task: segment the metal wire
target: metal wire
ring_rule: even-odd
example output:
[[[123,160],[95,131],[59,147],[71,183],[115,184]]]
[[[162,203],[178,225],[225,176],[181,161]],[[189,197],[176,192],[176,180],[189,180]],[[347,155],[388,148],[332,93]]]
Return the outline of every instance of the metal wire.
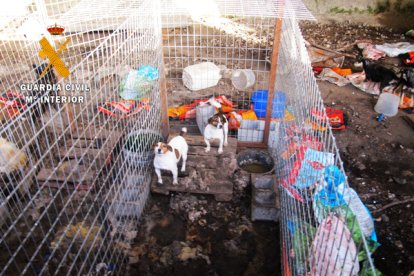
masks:
[[[276,169],[281,196],[281,238],[284,274],[306,275],[358,274],[362,269],[373,268],[371,238],[363,234],[359,240],[354,239],[356,231],[361,231],[361,223],[349,206],[353,205],[349,196],[341,208],[327,206],[323,209],[315,196],[327,186],[319,175],[309,187],[298,189],[293,180],[304,158],[305,149],[316,147],[330,165],[335,166],[344,175],[342,162],[327,117],[319,91],[312,72],[297,20],[314,18],[300,1],[268,1],[260,0],[238,1],[135,1],[89,0],[47,1],[39,0],[11,3],[14,13],[1,14],[0,21],[1,134],[0,147],[1,190],[0,197],[0,274],[91,274],[104,272],[123,273],[129,244],[135,237],[137,224],[148,196],[151,176],[151,153],[147,147],[160,139],[161,104],[160,93],[160,77],[166,74],[169,108],[224,95],[234,104],[234,111],[250,110],[254,91],[268,89],[275,17],[283,18],[275,89],[286,94],[286,114],[271,123],[269,146],[277,162]],[[183,85],[183,72],[186,67],[208,61],[220,66],[220,76],[215,85],[202,90],[192,91]],[[136,114],[123,118],[119,103],[129,81],[144,65],[157,70],[158,77],[142,80],[133,92],[142,91],[134,102]],[[40,75],[49,60],[41,57],[39,40],[43,37],[47,39],[53,49],[60,49],[65,40],[69,40],[67,50],[60,51],[59,56],[70,71],[70,75],[62,79],[54,68],[41,79]],[[258,121],[242,122],[242,127],[229,133],[243,141],[263,141],[263,124]],[[230,74],[239,69],[251,69],[255,76],[254,85],[245,89],[235,89]],[[33,95],[21,87],[36,84],[80,84],[85,86],[35,93],[36,98],[18,98]],[[83,103],[45,103],[42,96],[59,95],[83,98]],[[64,35],[55,37],[47,32],[47,27],[55,24],[65,27]],[[184,118],[188,126],[195,125],[194,113]],[[337,187],[333,192],[336,199],[346,198]],[[334,231],[324,232],[327,222],[333,222]],[[217,78],[210,72],[206,72],[205,81]],[[361,268],[355,249],[364,256]],[[315,179],[314,175],[301,174],[302,178]],[[333,240],[332,244],[320,244],[326,240]],[[344,188],[350,187],[345,177]],[[288,112],[291,119],[284,118]],[[108,115],[113,110],[116,116]]]
[[[185,14],[163,14],[162,21],[164,28],[163,34],[164,54],[167,77],[167,90],[169,97],[169,107],[178,107],[185,104],[192,104],[196,100],[203,100],[224,95],[233,103],[235,111],[242,110],[249,110],[253,91],[268,88],[268,80],[270,67],[269,63],[272,48],[274,19],[265,17],[241,17],[234,18],[220,17],[220,19],[194,20]],[[201,64],[206,62],[211,62],[220,67],[222,78],[218,81],[215,75],[207,72],[198,79],[208,82],[216,80],[217,84],[201,90],[192,91],[183,85],[183,72],[185,68],[192,65]],[[255,78],[255,84],[242,91],[237,89],[232,85],[231,74],[238,69],[249,69],[253,71]],[[188,127],[195,124],[195,116],[184,116],[179,119]],[[255,140],[253,129],[247,132],[245,138],[247,140]],[[237,132],[231,132],[230,136],[237,137]],[[201,119],[207,121],[208,117]]]
[[[371,270],[372,274],[376,274],[371,257],[371,253],[376,243],[372,235],[361,234],[364,222],[354,208],[356,197],[345,199],[343,195],[350,187],[344,172],[343,163],[340,157],[321,96],[312,71],[304,42],[296,20],[292,19],[283,19],[282,24],[281,42],[279,52],[278,73],[276,79],[276,90],[286,92],[287,100],[287,109],[294,115],[294,120],[289,122],[284,121],[280,122],[278,135],[269,145],[276,160],[276,171],[281,198],[281,221],[283,268],[284,274],[299,275],[333,275],[353,275]],[[320,191],[328,191],[326,178],[333,178],[338,176],[324,167],[336,168],[338,173],[344,176],[342,189],[337,187],[330,191],[336,203],[343,197],[343,203],[323,206],[317,196]],[[312,169],[302,170],[307,162],[313,162],[306,159],[306,153],[308,149],[313,149],[323,156],[313,159],[316,167]],[[367,211],[361,205],[359,211],[363,213]],[[322,170],[320,174],[315,176],[315,170]],[[308,184],[303,186],[298,185],[300,181]],[[327,222],[336,222],[328,227]],[[332,227],[331,231],[324,231],[329,228]],[[292,150],[292,145],[298,146]],[[338,220],[331,218],[335,216]]]
[[[144,95],[135,101],[137,114],[126,118],[114,117],[98,112],[98,106],[110,108],[105,103],[121,101],[122,82],[128,78],[128,72],[134,72],[144,65],[153,67],[162,76],[161,23],[159,13],[159,3],[152,1],[130,2],[54,1],[14,4],[22,12],[1,17],[1,95],[13,108],[2,105],[1,137],[3,137],[1,148],[2,181],[0,197],[1,251],[1,274],[11,275],[22,274],[91,274],[100,269],[120,273],[125,259],[125,243],[130,242],[148,195],[151,167],[149,161],[143,157],[151,152],[147,147],[160,139],[160,91],[159,77],[147,84]],[[50,61],[39,56],[39,39],[45,36],[53,48],[57,49],[63,41],[69,39],[67,50],[62,51],[59,56],[71,72],[67,78],[61,78],[55,70],[48,72],[48,78],[40,78],[33,68]],[[36,83],[59,84],[61,89],[56,95],[54,91],[42,91],[34,93],[39,98],[31,98],[32,92],[23,90],[22,85],[28,87]],[[72,96],[85,101],[71,104],[43,102],[48,96]],[[47,27],[56,24],[66,28],[62,36],[53,37],[47,31]],[[130,137],[138,137],[133,152],[127,146]],[[90,14],[90,9],[95,5],[101,8]],[[65,86],[72,84],[84,85],[80,87]],[[18,108],[16,102],[22,102],[23,106]],[[44,168],[48,170],[40,177]],[[18,94],[24,98],[19,101]]]

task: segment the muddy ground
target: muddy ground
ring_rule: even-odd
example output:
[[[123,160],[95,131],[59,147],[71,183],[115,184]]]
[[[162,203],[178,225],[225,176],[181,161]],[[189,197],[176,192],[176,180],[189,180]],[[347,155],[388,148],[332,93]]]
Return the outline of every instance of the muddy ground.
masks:
[[[318,80],[319,87],[326,106],[330,106],[344,110],[349,115],[349,123],[346,130],[338,131],[334,133],[349,180],[351,186],[356,189],[362,200],[374,214],[378,238],[381,245],[374,255],[376,267],[385,275],[406,275],[414,269],[414,204],[410,203],[395,206],[380,212],[374,211],[387,204],[413,198],[414,194],[414,130],[400,117],[407,114],[401,111],[397,115],[380,123],[375,120],[378,115],[373,109],[378,97],[369,95],[350,85],[342,87]],[[414,42],[403,35],[387,27],[373,27],[361,25],[343,24],[335,24],[323,25],[312,23],[303,23],[302,28],[304,38],[313,43],[333,49],[337,49],[350,44],[354,41],[360,39],[367,39],[377,43],[404,41]],[[395,59],[381,62],[391,64],[396,63]],[[355,48],[350,47],[348,53],[356,53]],[[345,62],[352,65],[355,60],[349,59]]]
[[[250,189],[248,185],[249,179],[236,173],[235,187],[233,200],[227,203],[215,201],[214,197],[185,194],[152,195],[145,215],[140,225],[140,230],[132,249],[129,254],[129,275],[280,275],[280,261],[279,228],[278,224],[271,222],[250,222]]]

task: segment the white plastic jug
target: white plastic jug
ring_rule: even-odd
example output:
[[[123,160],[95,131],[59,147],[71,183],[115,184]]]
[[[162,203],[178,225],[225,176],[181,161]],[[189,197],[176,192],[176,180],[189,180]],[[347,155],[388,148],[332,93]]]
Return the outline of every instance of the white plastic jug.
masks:
[[[211,87],[217,85],[217,84],[221,77],[220,68],[213,63],[209,62],[205,62],[203,63],[197,64],[186,67],[183,71],[183,77],[182,75],[184,85],[191,90],[195,91]]]
[[[215,107],[208,104],[203,104],[205,105],[200,105],[196,107],[196,118],[197,124],[201,134],[203,135],[204,134],[204,130],[208,123],[208,119],[213,116],[216,112]]]
[[[239,69],[234,71],[233,72],[231,78],[233,86],[238,90],[243,91],[255,84],[255,76],[253,71],[249,69],[245,69],[243,70]]]
[[[387,93],[382,93],[379,97],[379,98],[374,108],[374,110],[378,113],[383,114],[388,117],[390,117],[394,116],[398,113],[398,109],[400,101],[400,97],[393,94]]]

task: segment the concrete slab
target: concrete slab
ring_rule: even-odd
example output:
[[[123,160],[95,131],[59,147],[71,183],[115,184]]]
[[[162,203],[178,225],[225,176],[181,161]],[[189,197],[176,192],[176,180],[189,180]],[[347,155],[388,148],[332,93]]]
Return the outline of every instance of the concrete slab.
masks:
[[[260,220],[265,221],[275,221],[275,222],[279,221],[280,215],[280,209],[263,207],[259,207],[254,205],[252,205],[251,212],[252,221]]]
[[[280,211],[280,205],[279,192],[274,175],[253,174],[251,175],[252,181],[252,194],[251,211],[251,215],[252,221],[258,220],[271,221],[279,221]]]

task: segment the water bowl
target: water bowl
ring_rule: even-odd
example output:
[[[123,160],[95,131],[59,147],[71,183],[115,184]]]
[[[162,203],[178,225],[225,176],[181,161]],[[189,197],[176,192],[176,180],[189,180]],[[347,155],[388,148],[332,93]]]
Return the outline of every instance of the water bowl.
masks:
[[[241,169],[250,173],[266,173],[272,170],[274,166],[274,162],[272,158],[268,153],[264,151],[260,151],[252,149],[247,149],[249,150],[244,150],[239,153],[237,157],[237,164]]]

